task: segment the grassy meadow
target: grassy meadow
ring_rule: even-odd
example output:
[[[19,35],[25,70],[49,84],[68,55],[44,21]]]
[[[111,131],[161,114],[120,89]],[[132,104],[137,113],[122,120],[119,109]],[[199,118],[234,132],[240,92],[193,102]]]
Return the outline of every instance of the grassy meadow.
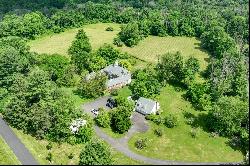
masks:
[[[83,144],[79,145],[71,145],[67,143],[57,144],[59,143],[52,143],[52,149],[50,150],[52,154],[52,162],[49,162],[46,158],[49,152],[46,148],[46,145],[48,145],[48,141],[44,140],[38,140],[30,135],[26,134],[19,130],[12,128],[15,133],[24,144],[29,150],[39,163],[43,165],[61,165],[59,164],[66,165],[78,165],[79,161],[79,156],[81,151],[84,147],[84,145]],[[111,151],[115,165],[137,165],[142,164],[138,161],[137,161],[125,156],[121,153],[111,148]],[[73,159],[69,159],[68,157],[72,152],[73,156]]]
[[[31,48],[31,52],[32,51],[39,53],[45,53],[52,54],[57,53],[65,56],[69,56],[68,55],[67,51],[75,37],[76,34],[80,28],[76,28],[74,29],[66,30],[65,32],[58,34],[52,34],[48,36],[44,36],[39,38],[39,39],[32,41],[28,43]],[[92,24],[83,26],[83,28],[90,40],[91,45],[94,50],[97,49],[105,43],[113,44],[113,39],[120,30],[120,25],[118,24],[106,23],[99,23],[97,24]],[[108,26],[112,26],[114,29],[114,31],[105,31],[105,30]]]
[[[140,43],[136,46],[131,48],[129,47],[124,46],[120,48],[122,51],[127,52],[132,55],[142,60],[153,63],[157,63],[160,56],[168,52],[174,53],[178,51],[180,51],[184,58],[192,56],[198,59],[200,63],[202,69],[205,69],[208,63],[207,60],[209,56],[205,51],[200,48],[200,44],[201,42],[195,38],[185,37],[173,37],[169,36],[165,37],[149,36],[149,37],[139,42]]]
[[[137,153],[154,158],[169,160],[207,162],[237,162],[242,160],[243,156],[241,152],[233,149],[228,144],[229,139],[222,137],[212,137],[210,133],[205,130],[203,116],[206,113],[196,111],[189,102],[182,98],[185,92],[177,90],[172,86],[168,85],[162,89],[161,94],[155,98],[160,102],[163,116],[169,112],[176,114],[179,120],[179,125],[175,128],[169,129],[162,125],[158,126],[150,121],[150,130],[144,133],[134,135],[129,142],[130,149]],[[209,54],[200,47],[201,42],[197,38],[184,37],[161,37],[151,36],[141,41],[137,46],[130,48],[125,46],[116,48],[128,53],[139,59],[133,69],[143,68],[148,64],[156,64],[160,56],[168,52],[175,52],[180,51],[185,58],[192,56],[198,59],[201,66],[201,70],[205,69],[208,63]],[[34,41],[29,42],[32,51],[39,53],[46,53],[50,54],[57,53],[68,57],[67,51],[71,44],[79,28],[68,30],[59,34],[54,34],[42,37]],[[96,50],[105,43],[112,44],[113,40],[116,36],[120,29],[120,25],[111,23],[99,23],[82,26],[90,40],[93,49]],[[59,145],[55,144],[52,151],[54,157],[52,164],[77,164],[81,146],[73,146],[66,144]],[[45,147],[47,143],[46,141],[40,141],[28,135],[16,130],[17,134],[31,151],[41,164],[48,164],[46,157],[48,152]],[[135,161],[113,150],[112,152],[115,157],[116,164],[141,164],[137,161]],[[148,147],[142,150],[138,150],[134,146],[135,141],[140,138],[149,138]],[[190,133],[194,126],[187,124],[185,116],[190,115],[196,120],[197,135],[194,139]],[[73,96],[77,106],[79,106],[86,101],[73,93],[73,89],[65,89],[65,91]],[[130,96],[131,92],[128,87],[124,87],[117,93],[122,96]],[[103,129],[104,132],[114,138],[119,138],[124,135],[115,134],[111,129]],[[162,128],[164,135],[158,138],[153,131],[158,128]],[[70,161],[67,157],[71,152],[75,154],[75,158]],[[115,29],[112,32],[104,30],[110,25]],[[198,75],[196,81],[203,81]]]
[[[162,116],[170,112],[174,114],[178,117],[178,126],[172,129],[168,128],[163,125],[159,125],[159,126],[152,122],[150,124],[151,129],[145,133],[141,134],[137,134],[132,137],[129,142],[130,149],[137,153],[150,157],[155,158],[169,160],[185,161],[208,162],[237,162],[242,161],[243,157],[242,153],[230,147],[227,143],[229,139],[222,137],[212,137],[210,133],[206,131],[204,123],[204,116],[201,116],[206,112],[199,112],[193,109],[191,104],[182,97],[184,92],[180,91],[176,91],[173,86],[168,85],[164,87],[161,93],[157,98],[163,111]],[[142,150],[136,149],[134,145],[135,141],[140,138],[148,138],[148,147]],[[184,116],[192,116],[195,120],[195,125],[191,125],[187,124]],[[162,137],[159,137],[154,134],[154,130],[159,128],[163,129],[163,133],[164,133]],[[197,127],[197,135],[194,139],[190,133],[192,128]]]
[[[200,41],[195,38],[185,37],[169,37],[171,36],[163,37],[150,36],[143,40],[136,46],[131,48],[125,46],[121,47],[117,47],[120,51],[126,52],[141,60],[152,63],[157,63],[159,56],[164,54],[168,52],[175,52],[180,51],[184,57],[188,57],[192,56],[196,57],[199,61],[202,69],[205,69],[209,55],[205,51],[200,48]],[[68,56],[67,51],[75,37],[76,34],[79,28],[71,29],[59,34],[53,34],[48,36],[44,36],[36,40],[32,41],[28,43],[32,51],[39,53],[46,53],[50,54],[57,53],[63,55]],[[112,23],[98,23],[96,24],[84,25],[83,28],[90,40],[93,49],[96,50],[105,43],[112,44],[114,39],[120,30],[120,25]],[[109,26],[114,27],[114,31],[104,31]],[[139,63],[139,68],[143,63],[143,62]]]
[[[0,135],[0,165],[21,165],[20,161],[17,158],[13,152],[8,145]]]

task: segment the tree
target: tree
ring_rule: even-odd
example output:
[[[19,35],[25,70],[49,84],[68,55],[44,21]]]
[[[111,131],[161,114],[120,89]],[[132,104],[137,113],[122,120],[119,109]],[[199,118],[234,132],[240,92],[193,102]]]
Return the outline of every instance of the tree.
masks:
[[[76,37],[68,51],[69,54],[71,55],[83,53],[83,52],[90,53],[92,49],[91,46],[91,45],[87,36],[83,29],[80,29],[77,34]]]
[[[247,124],[249,115],[249,107],[248,103],[243,101],[238,97],[221,97],[212,108],[213,109],[209,112],[208,125],[208,126],[211,130],[216,131],[223,135],[227,136],[240,135],[240,133],[247,129],[247,128],[249,124]]]
[[[152,97],[160,93],[161,85],[159,81],[158,82],[158,77],[155,70],[153,69],[145,69],[143,70],[139,70],[138,69],[137,74],[134,75],[135,79],[131,84],[129,87],[131,90],[135,98],[144,97]]]
[[[120,53],[121,55],[120,51],[119,51],[109,44],[105,44],[99,48],[96,53],[96,55],[104,59],[108,65],[111,64],[113,64],[119,57],[120,59]]]
[[[76,74],[76,68],[75,66],[71,64],[72,65],[69,65],[65,68],[61,77],[59,79],[58,77],[57,84],[61,86],[72,87],[78,85],[78,84],[80,81],[80,76]]]
[[[10,89],[10,101],[6,106],[3,111],[3,116],[6,121],[12,126],[16,128],[20,129],[39,138],[45,138],[53,141],[64,142],[70,142],[70,137],[74,137],[75,141],[71,143],[76,143],[80,142],[85,137],[78,137],[73,134],[70,129],[70,125],[74,119],[83,118],[89,122],[87,126],[91,131],[92,123],[86,115],[83,115],[81,111],[76,109],[74,102],[71,97],[66,95],[63,91],[57,88],[55,83],[51,81],[48,73],[38,68],[33,68],[27,77],[21,74],[17,75],[15,81]]]
[[[186,97],[190,100],[195,107],[200,110],[204,110],[206,111],[210,110],[212,105],[211,98],[210,93],[209,95],[209,90],[210,88],[208,84],[204,83],[203,84],[199,83],[194,83],[190,85],[189,85],[186,93]]]
[[[138,22],[138,28],[140,32],[140,33],[144,38],[149,36],[151,28],[150,30],[150,22],[147,20],[142,20]]]
[[[162,81],[166,81],[172,83],[179,83],[183,80],[184,76],[183,71],[184,66],[183,63],[183,58],[180,53],[181,52],[178,52],[174,54],[168,53],[162,56],[160,61],[159,62],[157,67],[158,71],[160,74],[160,78]]]
[[[121,27],[121,31],[118,35],[122,42],[124,42],[125,45],[129,47],[133,47],[133,46],[138,44],[142,37],[141,38],[140,32],[138,28],[138,27],[137,23],[129,23],[126,25]]]
[[[125,110],[129,112],[127,113],[131,113],[134,109],[134,102],[130,100],[129,100],[125,97],[121,96],[117,96],[116,98],[115,96],[115,101],[117,106],[120,107],[124,107],[127,109]]]
[[[120,107],[115,108],[113,111],[111,119],[111,125],[115,131],[121,134],[129,130],[129,129],[132,125],[132,123],[130,119],[131,114],[132,113],[128,111],[126,107],[124,107],[120,106]]]
[[[17,50],[12,47],[8,47],[4,49],[0,49],[0,86],[7,87],[7,88],[11,86],[11,85],[15,79],[15,74],[20,73],[24,74],[28,72],[30,67],[30,63],[28,58],[24,55],[21,55]]]
[[[208,68],[209,80],[209,84],[211,84],[211,96],[213,100],[217,100],[219,98],[223,95],[235,96],[239,95],[243,99],[245,100],[247,96],[247,72],[246,65],[244,62],[243,57],[239,57],[238,54],[234,55],[235,54],[228,53],[223,56],[220,60],[212,59],[210,66]]]
[[[95,73],[93,78],[87,79],[86,80],[86,76],[83,76],[79,85],[78,86],[77,90],[79,94],[85,97],[90,98],[95,98],[104,94],[104,92],[106,89],[107,76],[103,74],[99,73]]]
[[[16,50],[21,54],[23,55],[27,55],[29,52],[30,48],[26,43],[26,41],[19,37],[15,36],[10,36],[6,37],[0,38],[0,49],[5,49],[7,47],[12,47]]]
[[[15,36],[21,36],[21,34],[23,26],[22,18],[21,17],[14,14],[10,15],[5,15],[3,19],[0,23],[0,37]]]
[[[49,72],[51,76],[52,81],[56,81],[62,77],[65,71],[69,64],[69,62],[68,58],[64,57],[64,56],[57,54],[50,55],[44,54],[40,56],[42,57],[41,58],[40,65],[39,65],[41,68],[42,69]]]
[[[42,13],[38,12],[33,12],[25,14],[22,21],[23,23],[22,36],[31,39],[35,39],[35,37],[39,36],[44,33],[45,33],[46,29],[45,22],[46,24],[46,20],[45,17]]]
[[[195,58],[194,57],[190,57],[185,63],[183,69],[184,78],[183,82],[187,85],[191,84],[194,81],[196,73],[199,71],[200,67],[199,61]]]
[[[164,120],[166,120],[164,122],[165,126],[169,128],[173,128],[173,127],[177,126],[178,122],[178,120],[176,116],[172,114],[168,114],[165,118]]]
[[[95,122],[96,122],[98,126],[105,128],[108,128],[109,127],[111,123],[111,119],[110,115],[108,111],[102,108],[101,109],[100,107],[99,112],[97,117],[95,117]]]
[[[104,68],[104,67],[108,64],[106,63],[110,61],[106,61],[103,57],[93,54],[92,53],[88,60],[87,65],[88,71],[92,72],[94,71],[98,71]]]
[[[110,149],[101,141],[97,140],[95,140],[86,144],[83,150],[81,151],[80,155],[79,159],[80,157],[79,165],[111,165],[113,161],[112,160]]]
[[[209,51],[210,51],[213,56],[217,58],[222,58],[224,53],[228,51],[229,50],[236,50],[236,45],[234,40],[227,34],[223,28],[224,27],[216,26],[215,27],[211,27],[208,31],[204,32],[201,37],[202,41],[202,46]]]
[[[88,60],[90,56],[90,54],[84,51],[82,52],[78,52],[80,53],[74,54],[72,55],[71,58],[72,63],[76,66],[76,70],[78,74],[81,74],[84,70],[88,69],[89,65],[88,67],[89,63],[88,65]]]
[[[226,26],[227,32],[238,42],[236,43],[242,42],[239,40],[248,40],[249,32],[248,33],[249,26],[248,28],[247,18],[243,16],[233,16],[227,23],[227,28]]]

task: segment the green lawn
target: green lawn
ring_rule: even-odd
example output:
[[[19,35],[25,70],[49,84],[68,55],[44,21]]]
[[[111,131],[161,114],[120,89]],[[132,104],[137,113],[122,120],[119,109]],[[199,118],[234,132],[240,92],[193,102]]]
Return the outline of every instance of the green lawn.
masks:
[[[132,137],[129,142],[129,148],[138,153],[150,157],[168,160],[186,161],[209,162],[235,162],[242,161],[243,157],[242,153],[233,149],[225,144],[228,140],[227,138],[219,137],[211,137],[209,133],[203,130],[204,123],[203,119],[199,118],[197,123],[200,127],[197,138],[192,138],[190,134],[192,127],[185,123],[184,111],[191,113],[194,117],[198,117],[199,114],[203,114],[203,112],[199,112],[194,110],[189,102],[185,101],[182,97],[184,92],[178,92],[171,86],[165,86],[163,90],[158,98],[161,108],[163,111],[163,115],[169,112],[173,113],[177,115],[179,120],[179,124],[176,128],[170,129],[162,125],[158,126],[150,121],[150,129],[148,132],[141,134],[137,134]],[[137,150],[134,146],[134,142],[139,138],[149,138],[148,147],[142,150]],[[163,130],[164,135],[161,137],[157,137],[154,133],[154,129],[161,127]]]
[[[39,53],[45,53],[52,54],[56,53],[67,56],[67,51],[75,37],[76,34],[79,28],[74,28],[76,29],[71,29],[59,34],[52,34],[48,36],[44,36],[36,40],[32,41],[31,40],[28,44],[30,45],[32,51]],[[99,23],[97,24],[93,24],[82,26],[90,40],[93,49],[97,49],[105,43],[113,44],[113,39],[120,30],[120,26],[119,24],[107,23]],[[114,31],[105,31],[105,30],[108,26],[112,26],[114,29]]]
[[[84,146],[85,145],[72,145],[65,143],[60,144],[54,143],[52,143],[52,147],[51,151],[52,155],[52,160],[51,164],[50,162],[46,160],[46,155],[47,157],[49,151],[46,148],[47,143],[48,145],[48,141],[44,140],[38,140],[31,136],[22,132],[22,131],[13,128],[14,132],[30,151],[35,158],[36,158],[39,163],[45,165],[45,164],[60,165],[60,164],[67,165],[77,165],[79,161],[79,156],[80,152]],[[114,164],[119,165],[141,164],[140,163],[140,162],[129,158],[118,152],[113,149],[111,149],[113,157],[114,163]],[[74,156],[73,160],[68,158],[68,157],[71,152]]]
[[[127,97],[131,96],[132,94],[132,93],[128,86],[126,86],[118,90],[118,96]]]
[[[0,165],[21,165],[20,161],[17,158],[10,148],[1,136],[0,137]]]
[[[184,57],[188,57],[193,56],[197,58],[200,62],[202,69],[204,69],[207,65],[208,54],[200,48],[200,41],[195,38],[185,37],[162,37],[150,36],[145,39],[141,41],[138,45],[132,48],[124,46],[122,47],[116,47],[124,52],[127,52],[136,57],[140,59],[148,62],[155,63],[158,61],[158,57],[168,52],[175,52],[180,51]],[[28,42],[30,46],[32,51],[39,53],[46,53],[50,54],[57,53],[67,56],[67,51],[75,37],[76,34],[79,28],[71,29],[59,34],[54,34],[47,36],[42,37],[36,40]],[[105,43],[112,44],[114,39],[120,30],[120,25],[112,23],[99,23],[82,26],[90,40],[91,44],[94,50],[97,49]],[[114,29],[114,31],[104,31],[108,26],[112,26]],[[137,67],[145,66],[144,62],[140,62]]]
[[[83,104],[92,100],[94,99],[90,99],[84,98],[80,96],[75,93],[76,88],[71,88],[63,87],[61,88],[65,93],[65,94],[69,95],[75,102],[76,107],[78,107],[78,108]]]
[[[193,56],[198,59],[201,65],[201,66],[204,70],[208,63],[207,60],[209,56],[205,51],[200,48],[200,41],[193,37],[170,37],[172,36],[164,37],[150,36],[145,39],[141,41],[140,41],[138,45],[132,48],[124,46],[120,48],[122,51],[127,52],[131,54],[140,59],[144,60],[148,62],[155,63],[158,61],[159,56],[164,54],[168,52],[172,52],[174,53],[178,51],[180,51],[184,57],[188,57]]]

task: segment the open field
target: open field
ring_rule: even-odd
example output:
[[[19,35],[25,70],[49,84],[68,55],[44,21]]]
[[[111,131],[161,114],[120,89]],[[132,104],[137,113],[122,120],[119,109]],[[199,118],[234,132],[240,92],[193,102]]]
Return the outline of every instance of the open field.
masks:
[[[122,51],[127,52],[133,55],[138,58],[149,62],[156,63],[157,63],[158,59],[159,56],[169,52],[176,53],[174,52],[180,51],[184,57],[188,57],[193,56],[199,60],[202,70],[203,68],[204,70],[207,65],[208,54],[203,50],[199,47],[201,42],[195,38],[185,37],[170,37],[172,36],[165,37],[149,36],[149,37],[141,41],[140,41],[138,45],[132,48],[124,46],[120,48]]]
[[[209,56],[205,51],[200,48],[200,41],[195,38],[185,37],[162,37],[150,36],[143,40],[136,46],[132,48],[124,46],[122,47],[116,47],[124,52],[127,52],[136,57],[140,59],[148,62],[155,63],[158,61],[158,57],[168,52],[175,52],[180,51],[184,57],[195,56],[200,62],[202,70],[207,66],[207,60]],[[59,34],[55,34],[47,36],[42,37],[34,41],[30,41],[29,44],[32,51],[39,53],[46,53],[50,54],[57,53],[67,56],[67,51],[75,37],[76,34],[79,28],[71,29]],[[96,24],[93,24],[82,26],[90,40],[91,44],[94,50],[97,49],[105,43],[112,44],[114,39],[120,30],[120,25],[111,23],[100,23]],[[114,29],[114,31],[104,31],[108,26],[112,26]]]
[[[17,158],[10,148],[1,136],[0,137],[0,165],[21,165],[20,161]]]
[[[29,43],[32,52],[33,51],[39,53],[45,53],[52,54],[56,53],[67,56],[67,51],[70,46],[72,41],[73,41],[77,32],[80,28],[76,28],[74,29],[66,30],[65,32],[58,34],[54,34],[47,36],[42,37]],[[102,45],[105,43],[113,44],[113,39],[120,30],[120,25],[118,24],[106,23],[97,23],[99,24],[95,24],[85,25],[83,28],[85,31],[90,40],[93,49],[97,49]],[[105,31],[105,30],[108,26],[112,26],[114,29],[114,31]]]
[[[52,143],[52,147],[51,151],[52,155],[52,161],[51,163],[47,160],[46,159],[47,156],[49,151],[46,148],[47,143],[48,145],[48,141],[44,140],[38,140],[33,137],[30,135],[26,134],[19,130],[13,128],[13,130],[18,137],[24,144],[29,150],[39,163],[45,165],[51,164],[53,165],[61,165],[59,164],[68,165],[77,165],[79,161],[79,155],[84,145],[71,145],[67,143],[57,144],[59,143]],[[119,165],[123,165],[123,164],[127,165],[134,164],[132,165],[140,164],[140,162],[131,159],[118,152],[113,149],[111,149],[112,154],[113,156],[114,164]],[[69,159],[68,157],[71,152],[74,156],[73,159]]]
[[[158,98],[163,112],[162,114],[163,116],[169,112],[178,115],[179,125],[175,128],[170,129],[162,125],[159,126],[152,122],[150,122],[151,129],[145,133],[141,134],[137,134],[133,136],[129,142],[129,148],[138,153],[150,157],[168,160],[186,161],[209,162],[237,162],[242,161],[243,157],[242,153],[233,149],[227,145],[228,139],[221,137],[211,137],[210,133],[206,132],[204,128],[204,120],[202,117],[203,112],[199,112],[194,110],[189,102],[186,101],[182,98],[183,92],[177,92],[174,87],[167,85],[169,86],[164,87],[163,90]],[[192,126],[185,123],[184,111],[189,112],[196,120],[198,128],[199,126],[197,137],[192,139],[190,133]],[[149,138],[148,147],[142,150],[137,150],[134,146],[135,141],[140,138]],[[154,133],[154,129],[158,128],[162,128],[164,133],[162,137],[157,137]]]

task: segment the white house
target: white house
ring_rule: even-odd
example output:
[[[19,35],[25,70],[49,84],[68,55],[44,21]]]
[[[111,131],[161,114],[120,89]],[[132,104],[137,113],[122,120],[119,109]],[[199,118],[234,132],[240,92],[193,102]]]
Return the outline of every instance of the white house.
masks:
[[[136,111],[144,115],[152,114],[156,114],[156,112],[160,109],[160,105],[159,102],[151,100],[152,99],[148,99],[146,98],[140,97],[137,101],[136,105],[135,110]]]

